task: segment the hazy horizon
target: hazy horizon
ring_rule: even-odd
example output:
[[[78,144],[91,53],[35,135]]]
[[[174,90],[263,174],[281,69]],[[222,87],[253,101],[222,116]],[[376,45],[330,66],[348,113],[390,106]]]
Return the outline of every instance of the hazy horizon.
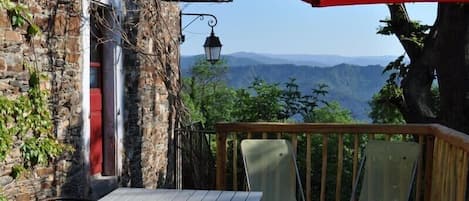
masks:
[[[401,55],[405,52],[395,36],[385,36],[376,34],[378,27],[385,24],[379,22],[389,17],[389,10],[385,4],[314,8],[300,0],[235,0],[230,3],[179,3],[183,13],[206,13],[216,15],[218,23],[214,30],[215,34],[219,37],[223,46],[222,51],[224,55],[239,52],[250,52],[266,54],[283,54],[336,55],[349,57],[362,56]],[[180,47],[182,55],[192,55],[203,54],[203,44],[210,31],[207,22],[210,18],[206,17],[203,21],[197,20],[181,32],[186,36],[185,41]],[[425,24],[433,24],[436,16],[436,3],[408,3],[406,6],[411,19],[420,21]],[[182,17],[182,28],[195,18],[187,16]]]

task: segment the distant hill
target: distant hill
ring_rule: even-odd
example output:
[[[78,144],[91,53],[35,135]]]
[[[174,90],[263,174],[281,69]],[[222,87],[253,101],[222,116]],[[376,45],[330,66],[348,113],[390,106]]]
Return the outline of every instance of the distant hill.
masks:
[[[369,109],[368,102],[376,92],[378,92],[388,76],[382,75],[383,67],[378,65],[368,66],[362,66],[342,64],[331,67],[325,68],[291,65],[293,64],[281,64],[273,65],[261,64],[263,65],[239,66],[230,68],[227,77],[228,85],[237,88],[244,88],[250,85],[253,80],[258,77],[270,83],[279,83],[284,84],[291,77],[296,78],[299,89],[303,94],[309,94],[314,87],[321,83],[327,84],[329,93],[326,98],[330,100],[338,101],[342,106],[351,110],[354,118],[363,121],[370,121],[368,117]]]
[[[227,85],[237,88],[244,88],[250,85],[255,78],[258,77],[270,83],[277,83],[284,84],[290,77],[295,78],[303,94],[310,94],[312,88],[321,83],[327,84],[329,93],[326,98],[330,100],[338,101],[342,106],[351,110],[354,118],[366,122],[371,121],[368,117],[369,109],[368,102],[372,97],[383,85],[388,76],[382,74],[383,67],[379,65],[372,65],[362,66],[347,64],[341,64],[330,67],[313,67],[304,65],[284,64],[260,64],[252,58],[239,59],[231,61],[234,64],[237,62],[246,64],[246,65],[229,65],[229,71],[226,76]],[[187,66],[182,72],[184,77],[189,75],[190,70]],[[247,64],[250,61],[256,64]],[[225,58],[232,58],[232,55]]]
[[[361,66],[376,65],[386,66],[390,62],[395,60],[398,56],[369,56],[349,57],[337,55],[313,55],[299,54],[283,55],[250,53],[248,52],[239,52],[221,56],[228,64],[230,66],[242,66],[246,65],[269,64],[287,64],[304,65],[318,67],[328,67],[338,65],[344,63]],[[181,63],[182,69],[186,69],[193,65],[198,59],[203,58],[203,55],[197,55],[193,56],[183,56],[181,59]]]

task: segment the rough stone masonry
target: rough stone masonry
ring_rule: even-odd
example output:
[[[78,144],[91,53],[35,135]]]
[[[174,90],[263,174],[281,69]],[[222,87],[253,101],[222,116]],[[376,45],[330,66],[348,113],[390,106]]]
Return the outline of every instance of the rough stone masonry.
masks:
[[[47,167],[40,167],[16,180],[10,176],[12,164],[21,162],[18,142],[5,162],[0,163],[0,186],[9,200],[33,200],[56,196],[89,197],[92,190],[84,162],[82,139],[83,122],[82,117],[82,77],[83,71],[82,60],[83,54],[81,41],[82,1],[37,0],[35,1],[26,1],[34,17],[34,22],[41,27],[42,35],[28,42],[26,38],[26,27],[12,28],[6,10],[0,10],[0,95],[13,99],[27,91],[29,75],[24,65],[25,62],[38,67],[47,74],[49,81],[43,84],[42,88],[50,91],[50,106],[54,122],[54,134],[60,141],[72,145],[76,151],[65,155]],[[161,13],[149,21],[145,12],[138,13],[137,23],[141,18],[138,29],[132,30],[130,35],[137,46],[154,53],[153,62],[146,62],[147,57],[131,49],[125,50],[124,58],[125,80],[125,133],[123,155],[123,173],[119,176],[122,186],[129,186],[153,188],[173,183],[168,176],[173,171],[169,148],[172,138],[173,130],[177,123],[177,110],[179,106],[180,75],[179,70],[179,6],[175,3],[152,1]],[[158,33],[157,37],[153,37],[152,33]]]

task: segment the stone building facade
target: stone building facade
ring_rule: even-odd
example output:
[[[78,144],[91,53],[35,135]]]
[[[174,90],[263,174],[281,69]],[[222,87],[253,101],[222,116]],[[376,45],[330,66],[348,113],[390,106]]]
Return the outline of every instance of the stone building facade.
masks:
[[[50,92],[50,107],[54,124],[54,135],[62,142],[72,145],[75,151],[67,153],[46,167],[39,167],[15,180],[10,176],[12,167],[16,163],[22,162],[18,143],[4,162],[0,162],[0,191],[10,200],[33,200],[59,196],[86,198],[97,198],[110,189],[120,186],[155,188],[162,186],[169,187],[174,184],[174,163],[171,145],[178,119],[180,81],[179,62],[179,45],[180,25],[179,6],[175,3],[162,1],[128,0],[38,0],[25,2],[34,16],[34,23],[41,27],[42,35],[27,41],[25,27],[13,28],[10,23],[10,19],[6,11],[0,9],[0,95],[13,99],[27,91],[29,74],[25,64],[37,65],[49,79],[40,86]],[[101,119],[102,145],[101,153],[102,163],[98,165],[94,164],[92,131],[96,124],[92,116],[94,101],[93,97],[94,61],[93,31],[94,27],[93,14],[97,7],[104,14],[100,17],[110,20],[111,27],[99,32],[113,40],[100,41],[100,85],[102,105]]]

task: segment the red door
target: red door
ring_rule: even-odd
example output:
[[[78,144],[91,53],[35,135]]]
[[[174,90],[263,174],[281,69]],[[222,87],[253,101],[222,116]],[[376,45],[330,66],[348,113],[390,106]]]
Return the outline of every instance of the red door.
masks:
[[[91,118],[90,147],[90,166],[91,176],[102,172],[103,154],[103,138],[102,115],[102,89],[101,78],[102,76],[100,63],[92,62],[90,67],[90,98]]]

